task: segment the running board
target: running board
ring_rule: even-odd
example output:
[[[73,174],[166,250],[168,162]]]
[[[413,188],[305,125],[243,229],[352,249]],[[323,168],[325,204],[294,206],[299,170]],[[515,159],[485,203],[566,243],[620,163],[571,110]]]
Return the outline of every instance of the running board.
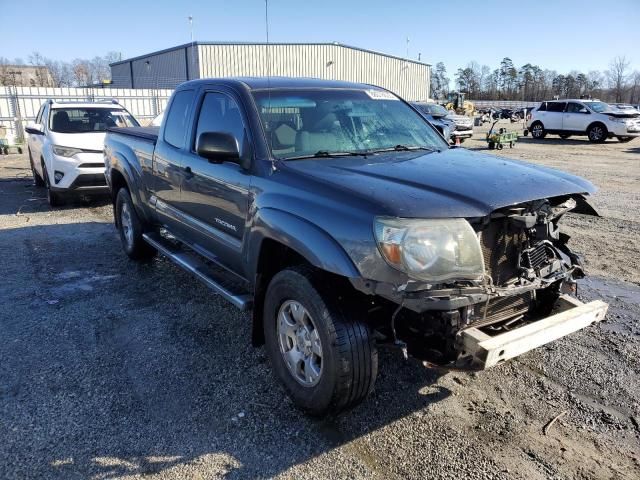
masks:
[[[143,236],[144,240],[168,258],[179,267],[192,274],[214,291],[230,302],[243,312],[252,309],[253,300],[253,296],[241,288],[238,283],[225,277],[225,272],[221,269],[208,264],[205,261],[200,255],[164,238],[159,233],[145,233]]]

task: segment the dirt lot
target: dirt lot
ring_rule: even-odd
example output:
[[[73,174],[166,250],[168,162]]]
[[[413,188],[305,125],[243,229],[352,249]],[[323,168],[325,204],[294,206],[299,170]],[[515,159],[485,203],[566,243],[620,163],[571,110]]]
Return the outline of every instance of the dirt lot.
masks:
[[[162,258],[145,267],[131,263],[121,251],[107,202],[78,203],[51,211],[41,190],[32,185],[25,156],[0,157],[0,445],[0,478],[313,478],[507,478],[518,479],[577,478],[640,478],[640,225],[640,141],[591,145],[582,139],[562,141],[554,136],[540,143],[524,138],[515,149],[495,153],[560,168],[585,176],[601,188],[592,203],[603,216],[595,219],[573,214],[565,223],[577,250],[584,254],[591,277],[579,287],[582,299],[604,298],[610,305],[608,320],[487,372],[471,374],[428,371],[414,361],[404,362],[397,350],[381,352],[381,370],[374,394],[360,407],[335,419],[312,420],[297,412],[273,380],[262,349],[252,349],[249,340],[249,319]],[[480,134],[464,146],[484,149]],[[543,426],[558,414],[564,414],[544,435]]]

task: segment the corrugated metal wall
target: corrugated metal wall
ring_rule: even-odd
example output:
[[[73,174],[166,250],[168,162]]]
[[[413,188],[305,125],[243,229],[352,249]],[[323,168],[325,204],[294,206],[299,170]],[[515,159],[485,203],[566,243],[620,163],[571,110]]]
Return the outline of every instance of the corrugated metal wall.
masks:
[[[112,81],[114,86],[125,88],[159,88],[172,89],[181,83],[198,77],[199,72],[198,63],[197,47],[187,46],[178,47],[150,55],[139,57],[111,65]]]
[[[0,87],[0,125],[10,139],[19,139],[24,133],[23,129],[27,122],[34,120],[41,105],[48,99],[64,101],[90,101],[115,98],[141,122],[151,119],[164,110],[173,90],[159,89],[150,89],[92,88],[56,88],[34,87]]]
[[[269,75],[280,76],[309,77],[350,81],[374,84],[388,89],[408,100],[421,100],[429,98],[430,67],[424,64],[339,45],[324,44],[215,44],[198,44],[200,63],[200,78],[211,77],[242,76],[263,76]],[[267,48],[270,61],[270,72],[267,63]]]

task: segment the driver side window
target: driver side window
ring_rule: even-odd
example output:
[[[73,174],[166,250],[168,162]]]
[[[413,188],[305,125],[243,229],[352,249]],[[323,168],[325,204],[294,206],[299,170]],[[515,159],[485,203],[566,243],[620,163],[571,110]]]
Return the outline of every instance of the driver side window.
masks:
[[[205,94],[199,114],[194,142],[194,150],[197,150],[197,143],[201,133],[210,132],[226,133],[233,136],[237,141],[239,150],[241,155],[244,142],[245,128],[241,113],[237,102],[231,97],[225,94],[214,92],[210,92]]]
[[[577,103],[573,102],[569,102],[569,103],[566,110],[567,113],[585,113],[586,109],[582,104]]]

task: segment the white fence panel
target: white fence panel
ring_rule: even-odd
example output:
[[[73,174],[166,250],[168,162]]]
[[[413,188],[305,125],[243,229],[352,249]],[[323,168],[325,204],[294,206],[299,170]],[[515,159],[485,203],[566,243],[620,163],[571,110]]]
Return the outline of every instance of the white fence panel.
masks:
[[[60,88],[38,87],[22,87],[6,86],[0,88],[0,139],[6,139],[10,145],[22,143],[25,135],[24,128],[28,122],[34,120],[41,105],[49,99],[60,101],[83,101],[88,102],[109,99],[115,99],[139,120],[144,125],[165,109],[167,102],[173,91],[169,89],[132,89],[110,88]]]

